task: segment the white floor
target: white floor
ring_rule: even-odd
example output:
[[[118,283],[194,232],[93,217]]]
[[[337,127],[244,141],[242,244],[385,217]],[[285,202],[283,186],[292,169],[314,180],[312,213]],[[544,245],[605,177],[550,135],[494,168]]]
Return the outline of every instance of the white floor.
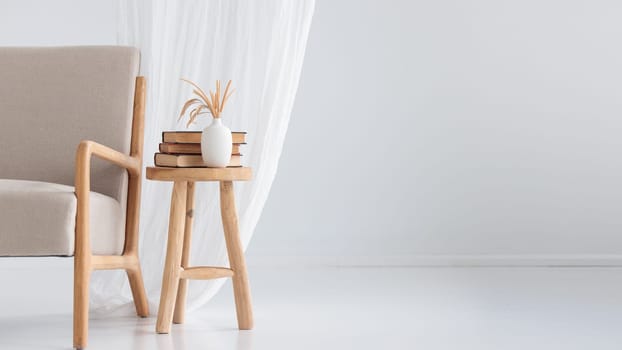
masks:
[[[170,335],[158,335],[154,333],[155,318],[140,319],[132,317],[99,317],[91,321],[89,349],[158,349],[235,349],[239,350],[262,349],[515,349],[621,349],[622,342],[622,268],[332,268],[255,268],[250,270],[255,308],[256,328],[251,331],[237,331],[230,284],[226,286],[216,298],[202,309],[189,315],[186,324],[174,326]],[[71,345],[71,314],[65,311],[71,302],[70,289],[50,284],[45,292],[67,290],[67,295],[40,297],[48,281],[34,281],[35,274],[0,269],[2,284],[0,306],[0,349],[68,349]]]

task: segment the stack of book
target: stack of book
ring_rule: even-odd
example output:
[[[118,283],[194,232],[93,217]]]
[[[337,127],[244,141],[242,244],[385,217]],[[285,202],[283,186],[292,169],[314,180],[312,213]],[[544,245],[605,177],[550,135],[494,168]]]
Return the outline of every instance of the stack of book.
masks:
[[[171,167],[207,167],[203,162],[201,151],[201,131],[166,131],[162,133],[162,142],[159,146],[159,153],[156,153],[154,161],[156,166]],[[231,160],[228,167],[237,167],[241,166],[241,159],[240,146],[246,143],[246,132],[232,132],[232,151]]]

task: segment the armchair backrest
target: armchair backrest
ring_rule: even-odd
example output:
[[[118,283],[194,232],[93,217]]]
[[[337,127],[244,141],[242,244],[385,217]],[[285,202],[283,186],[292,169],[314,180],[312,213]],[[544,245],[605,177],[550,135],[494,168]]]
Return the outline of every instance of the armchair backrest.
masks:
[[[59,183],[73,186],[75,170],[75,153],[80,140],[92,140],[129,155],[132,130],[133,102],[136,79],[139,72],[139,52],[137,48],[108,46],[82,47],[0,48],[0,178],[31,180]],[[124,170],[97,159],[93,159],[91,175],[91,190],[122,200],[127,190],[127,176]]]

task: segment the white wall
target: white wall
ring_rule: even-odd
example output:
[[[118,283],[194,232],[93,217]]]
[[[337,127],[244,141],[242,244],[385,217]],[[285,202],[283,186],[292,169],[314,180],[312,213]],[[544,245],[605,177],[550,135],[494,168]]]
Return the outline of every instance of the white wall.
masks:
[[[508,1],[484,0],[462,1],[334,1],[318,0],[300,87],[278,175],[249,252],[250,256],[336,256],[344,259],[381,261],[388,256],[414,257],[432,254],[518,254],[617,254],[622,252],[622,159],[620,155],[622,123],[622,52],[620,48],[622,3],[601,0],[569,1],[544,0]],[[48,1],[0,0],[0,45],[115,44],[115,14],[113,1]]]
[[[622,2],[600,0],[568,1],[549,0],[329,1],[319,1],[317,5],[300,88],[278,176],[251,248],[251,253],[297,255],[377,256],[371,261],[382,261],[382,256],[444,254],[515,254],[519,256],[539,254],[619,254],[622,250],[622,118],[622,21]]]
[[[55,0],[51,1],[39,0],[0,0],[0,46],[32,46],[39,45],[43,46],[64,45],[106,45],[115,44],[116,38],[116,16],[115,1],[95,0]]]

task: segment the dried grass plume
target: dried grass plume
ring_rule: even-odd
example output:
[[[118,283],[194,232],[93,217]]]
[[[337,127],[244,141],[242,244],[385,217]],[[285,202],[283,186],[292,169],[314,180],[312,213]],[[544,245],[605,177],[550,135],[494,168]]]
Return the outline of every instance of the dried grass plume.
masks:
[[[232,82],[230,79],[227,83],[223,93],[221,95],[221,84],[220,80],[216,80],[216,92],[209,91],[209,97],[195,82],[185,79],[180,79],[190,84],[194,87],[193,92],[196,97],[187,100],[184,104],[178,119],[181,120],[181,119],[189,108],[193,107],[189,113],[189,119],[186,127],[193,123],[198,115],[209,113],[215,118],[219,118],[223,110],[226,103],[235,90],[236,89],[229,90]]]

